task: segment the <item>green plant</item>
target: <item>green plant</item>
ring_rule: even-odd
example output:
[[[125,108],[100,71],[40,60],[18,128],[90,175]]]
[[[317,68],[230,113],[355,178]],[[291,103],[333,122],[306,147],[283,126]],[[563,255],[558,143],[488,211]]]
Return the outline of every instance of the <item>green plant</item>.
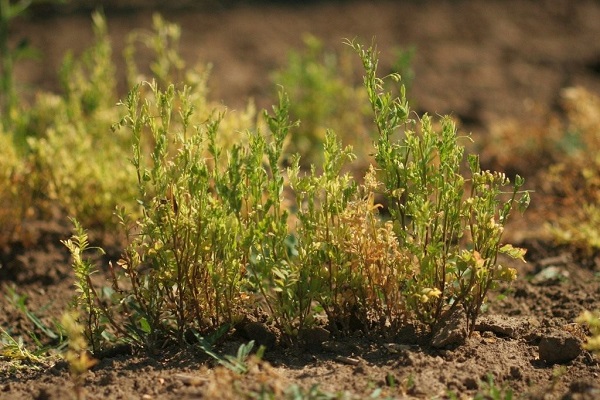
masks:
[[[74,301],[84,312],[85,322],[83,326],[85,327],[84,333],[86,337],[86,342],[90,344],[94,352],[100,349],[100,343],[106,328],[103,320],[108,314],[105,309],[99,301],[99,296],[95,290],[90,277],[97,272],[91,260],[85,258],[84,254],[90,250],[96,249],[101,255],[105,252],[100,248],[94,248],[90,247],[87,234],[77,220],[73,219],[74,227],[74,233],[70,239],[62,241],[69,251],[72,258],[72,266],[75,274],[76,280],[75,284],[78,294]]]
[[[292,119],[301,121],[300,127],[289,136],[289,153],[300,153],[302,169],[309,169],[311,164],[319,165],[322,163],[320,147],[324,141],[328,129],[335,131],[346,144],[353,145],[358,152],[363,169],[368,165],[368,147],[363,145],[369,138],[368,113],[369,109],[367,100],[359,85],[354,84],[356,73],[350,53],[345,51],[335,53],[327,50],[321,40],[311,35],[307,35],[303,38],[305,47],[300,51],[293,51],[289,53],[286,67],[274,73],[272,77],[273,82],[284,87],[291,100],[289,112]]]
[[[88,370],[99,362],[88,355],[88,346],[83,333],[84,329],[77,321],[77,315],[66,313],[61,317],[61,322],[68,338],[68,347],[64,354],[65,359],[69,365],[69,370],[74,384],[75,398],[79,400],[84,398],[83,379]]]
[[[248,359],[254,346],[254,341],[251,341],[246,344],[241,344],[235,356],[227,355],[222,356],[217,354],[212,348],[211,344],[202,337],[197,336],[198,341],[198,345],[205,353],[213,358],[221,365],[236,373],[241,374],[247,373],[249,369]],[[265,351],[265,347],[261,346],[257,351],[255,355],[255,362],[261,360]]]
[[[583,312],[577,319],[578,323],[587,325],[591,333],[591,337],[589,337],[585,346],[586,349],[596,353],[596,354],[600,354],[600,310],[597,310],[593,312],[587,311]]]
[[[403,308],[402,285],[409,278],[406,274],[406,253],[400,249],[392,224],[381,220],[378,214],[379,206],[374,203],[374,193],[379,186],[373,169],[366,175],[364,184],[358,186],[348,174],[340,174],[344,164],[355,158],[350,148],[343,149],[331,130],[326,137],[324,157],[323,174],[316,174],[314,168],[309,175],[300,176],[300,168],[297,160],[288,172],[291,186],[296,194],[299,225],[297,229],[299,262],[302,266],[299,292],[305,295],[305,310],[309,323],[313,317],[311,307],[315,300],[326,314],[331,328],[335,331],[347,332],[359,328],[368,330],[373,321],[385,321],[394,329],[406,322],[407,310]],[[382,325],[376,325],[375,330],[381,329]]]
[[[301,316],[299,328],[312,321],[314,312],[312,307],[316,300],[328,317],[331,325],[335,328],[340,322],[347,330],[353,301],[350,284],[354,277],[349,269],[344,268],[347,258],[347,254],[342,247],[344,225],[340,215],[347,206],[356,190],[356,186],[349,174],[341,174],[341,170],[346,162],[355,159],[350,147],[342,148],[333,131],[328,131],[324,145],[324,153],[323,174],[317,174],[314,166],[309,174],[302,176],[298,156],[294,160],[288,172],[291,187],[296,195],[296,201],[298,224],[297,230],[298,242],[297,248],[298,258],[293,285],[284,285],[290,292],[279,289],[282,296],[287,295]]]
[[[120,117],[119,110],[114,105],[117,100],[111,47],[105,19],[101,13],[93,13],[93,22],[96,41],[79,59],[69,55],[65,59],[61,74],[64,96],[45,93],[38,94],[36,102],[28,113],[28,123],[21,128],[28,145],[34,169],[31,179],[39,196],[35,204],[40,208],[56,208],[79,220],[88,227],[108,227],[117,225],[113,215],[117,204],[135,204],[135,184],[133,168],[127,159],[131,145],[131,137],[117,132],[110,134],[110,126]]]
[[[366,72],[365,83],[378,132],[375,158],[383,176],[384,193],[389,203],[389,210],[401,248],[406,249],[409,255],[407,269],[411,278],[406,281],[404,292],[408,308],[422,321],[435,328],[441,323],[458,307],[463,307],[467,313],[470,332],[489,290],[494,288],[498,281],[510,281],[516,278],[516,271],[497,264],[498,253],[503,253],[513,258],[523,259],[524,250],[501,244],[502,234],[513,205],[516,201],[522,211],[529,203],[529,192],[519,192],[524,182],[518,175],[513,186],[503,173],[481,171],[478,157],[472,154],[468,158],[471,179],[467,179],[461,175],[464,147],[459,145],[455,126],[449,118],[442,118],[437,129],[430,117],[425,115],[418,120],[411,119],[409,106],[406,100],[404,87],[400,86],[398,98],[383,89],[384,81],[376,76],[377,66],[376,49],[372,47],[366,49],[355,42],[348,42],[360,56]],[[399,83],[401,77],[392,73],[391,80]],[[510,188],[507,198],[503,199],[505,186]]]
[[[476,395],[475,395],[474,399],[479,400],[513,400],[513,390],[509,388],[502,387],[498,387],[494,381],[493,375],[491,373],[487,375],[487,381],[482,383],[480,389]]]
[[[94,290],[78,301],[92,320],[88,327],[90,334],[96,330],[99,313],[114,333],[128,340],[147,345],[166,337],[175,337],[180,343],[188,329],[195,329],[202,333],[233,324],[240,319],[252,294],[247,289],[253,287],[266,296],[270,288],[265,287],[268,271],[258,269],[272,267],[271,262],[282,264],[286,250],[287,218],[281,204],[283,179],[278,167],[284,137],[289,126],[282,113],[266,120],[274,130],[270,139],[258,131],[247,133],[247,141],[224,150],[218,140],[223,113],[216,114],[199,126],[189,126],[195,110],[189,87],[177,92],[172,84],[164,92],[155,84],[147,84],[150,88],[150,95],[137,85],[123,104],[127,111],[125,116],[115,128],[126,127],[133,136],[133,158],[141,216],[136,219],[126,208],[118,213],[130,243],[116,267],[109,305],[98,310],[93,304],[98,303],[98,295]],[[79,279],[81,287],[89,287],[89,267],[82,267],[77,258],[84,249],[79,238],[75,247],[66,242],[73,255],[75,270],[85,271]],[[273,317],[281,324],[282,316],[274,313]],[[124,279],[127,289],[121,286]]]

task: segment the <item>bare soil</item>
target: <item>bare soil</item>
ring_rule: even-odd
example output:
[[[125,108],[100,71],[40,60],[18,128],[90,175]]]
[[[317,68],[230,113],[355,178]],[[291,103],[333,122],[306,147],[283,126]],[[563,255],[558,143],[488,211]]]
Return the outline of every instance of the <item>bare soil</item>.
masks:
[[[322,38],[329,48],[340,48],[342,39],[358,37],[368,42],[374,36],[382,52],[382,71],[393,61],[386,50],[398,46],[417,46],[415,65],[416,77],[411,94],[419,110],[457,115],[468,129],[483,134],[497,121],[513,117],[527,124],[532,108],[556,109],[560,89],[578,84],[600,94],[600,1],[473,1],[446,1],[380,2],[350,2],[286,6],[266,5],[238,6],[213,10],[166,10],[165,17],[183,26],[182,51],[187,60],[213,62],[212,97],[234,107],[241,107],[250,95],[261,106],[269,105],[273,92],[268,73],[284,63],[288,50],[302,46],[301,34],[308,32]],[[471,338],[459,346],[452,338],[464,328],[459,323],[442,337],[437,347],[423,343],[408,331],[384,340],[368,340],[360,335],[342,338],[331,337],[313,346],[296,347],[274,346],[247,376],[237,376],[216,368],[206,355],[194,348],[175,349],[170,347],[152,352],[134,352],[124,347],[95,357],[100,361],[85,377],[84,386],[89,399],[243,398],[240,394],[264,385],[280,392],[294,383],[307,388],[314,384],[329,392],[347,391],[357,398],[366,398],[379,387],[384,395],[401,398],[447,398],[449,389],[464,399],[486,389],[487,375],[492,374],[495,385],[512,389],[517,398],[552,399],[600,399],[600,360],[580,348],[584,332],[573,322],[582,310],[600,308],[600,255],[576,253],[532,234],[531,225],[541,224],[538,219],[525,220],[513,227],[528,232],[514,235],[528,251],[527,264],[518,264],[519,280],[492,297]],[[59,215],[49,221],[33,221],[28,228],[35,235],[26,243],[15,243],[2,251],[0,261],[0,284],[5,295],[0,297],[0,325],[28,341],[29,331],[44,336],[9,300],[8,287],[27,297],[26,306],[48,324],[63,313],[75,292],[68,253],[59,241],[71,236],[67,219]],[[42,60],[23,63],[17,78],[31,89],[57,90],[55,72],[66,49],[80,51],[92,42],[89,15],[72,13],[35,17],[15,27],[14,37],[27,36],[42,52]],[[0,399],[60,399],[73,397],[73,385],[65,361],[17,368],[11,363],[0,359]],[[125,33],[136,27],[150,27],[151,12],[145,11],[107,12],[109,27],[119,55]],[[261,340],[261,335],[240,332],[218,350],[232,355],[240,344],[251,338]],[[107,260],[118,256],[119,246],[113,240],[96,238],[110,249]]]

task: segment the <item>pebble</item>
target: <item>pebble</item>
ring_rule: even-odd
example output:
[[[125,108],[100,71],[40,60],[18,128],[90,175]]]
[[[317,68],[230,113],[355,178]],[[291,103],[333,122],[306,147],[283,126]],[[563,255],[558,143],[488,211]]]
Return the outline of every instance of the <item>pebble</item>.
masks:
[[[434,348],[443,348],[457,346],[465,343],[467,337],[466,320],[466,316],[464,310],[457,310],[448,320],[445,326],[438,332],[434,336],[431,343]]]
[[[539,358],[549,364],[561,364],[570,362],[581,354],[582,350],[582,342],[577,338],[566,332],[558,330],[553,330],[541,337],[538,350],[539,352]]]
[[[264,346],[268,349],[272,348],[276,345],[277,339],[275,334],[269,330],[265,324],[258,322],[249,322],[243,326],[242,330],[246,337],[250,340],[254,340],[257,346]]]

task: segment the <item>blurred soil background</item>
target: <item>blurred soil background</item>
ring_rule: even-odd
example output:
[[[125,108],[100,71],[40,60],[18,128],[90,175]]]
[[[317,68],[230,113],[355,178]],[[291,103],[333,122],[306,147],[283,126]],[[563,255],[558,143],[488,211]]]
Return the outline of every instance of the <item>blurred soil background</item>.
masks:
[[[441,114],[452,113],[472,130],[485,131],[497,120],[508,118],[527,119],[541,108],[557,108],[562,88],[580,85],[595,93],[600,93],[600,9],[598,1],[586,0],[520,1],[516,0],[369,1],[250,2],[238,1],[115,1],[102,2],[114,48],[115,63],[123,68],[122,51],[127,34],[134,29],[151,27],[151,13],[159,10],[167,20],[177,23],[182,28],[181,53],[189,65],[211,63],[213,67],[210,83],[211,97],[233,108],[244,106],[249,97],[255,98],[258,107],[270,107],[276,92],[270,81],[270,72],[285,65],[289,51],[303,48],[303,34],[312,34],[323,41],[326,49],[337,52],[343,48],[342,40],[356,38],[365,44],[375,39],[381,52],[381,73],[389,72],[394,59],[393,49],[416,48],[412,63],[415,74],[410,94],[413,109]],[[93,42],[89,13],[98,2],[78,1],[61,6],[40,5],[29,19],[16,24],[11,37],[16,41],[26,38],[40,51],[40,59],[19,63],[17,79],[31,89],[58,90],[56,74],[66,51],[81,52]],[[125,70],[119,68],[121,88],[125,93]]]

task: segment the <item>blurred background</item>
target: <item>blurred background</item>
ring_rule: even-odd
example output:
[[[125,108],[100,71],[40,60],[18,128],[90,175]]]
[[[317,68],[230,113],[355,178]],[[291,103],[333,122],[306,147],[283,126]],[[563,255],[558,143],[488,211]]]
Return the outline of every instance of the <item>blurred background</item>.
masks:
[[[66,51],[80,53],[93,42],[90,12],[100,6],[106,14],[121,91],[126,91],[122,53],[126,37],[131,30],[151,27],[153,12],[160,11],[166,19],[181,26],[180,52],[189,65],[200,63],[212,63],[210,86],[212,98],[233,107],[241,107],[249,97],[255,98],[258,107],[269,107],[274,94],[272,72],[286,67],[290,51],[304,49],[306,33],[322,41],[324,50],[338,54],[347,50],[342,43],[344,38],[357,38],[366,44],[375,38],[381,52],[381,71],[388,74],[398,62],[410,67],[412,108],[433,113],[452,113],[471,130],[487,129],[494,120],[508,117],[527,118],[537,109],[558,107],[561,88],[580,85],[600,94],[600,3],[596,1],[522,1],[514,0],[492,1],[464,0],[430,1],[204,1],[175,0],[167,2],[150,0],[106,1],[81,0],[64,3],[42,2],[33,6],[29,13],[15,21],[9,35],[13,43],[27,41],[37,52],[37,59],[24,60],[17,67],[17,79],[24,84],[22,90],[37,88],[54,91],[58,88],[56,74]],[[407,51],[413,52],[409,59],[402,60]],[[360,71],[357,67],[357,79],[360,83]]]

